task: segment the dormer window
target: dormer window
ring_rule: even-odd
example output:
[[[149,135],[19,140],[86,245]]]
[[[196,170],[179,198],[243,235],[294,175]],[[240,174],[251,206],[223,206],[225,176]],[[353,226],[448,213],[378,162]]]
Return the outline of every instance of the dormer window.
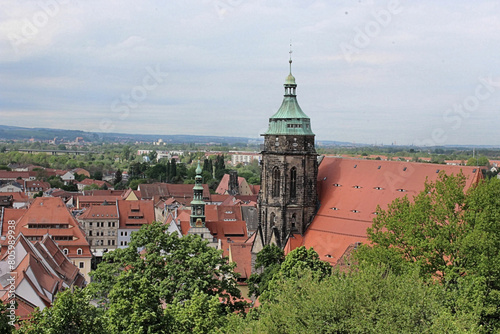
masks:
[[[82,255],[83,253],[82,249],[80,248],[78,249],[77,250],[77,255]]]
[[[67,248],[64,248],[63,251],[64,254],[67,255],[68,255],[69,252]]]

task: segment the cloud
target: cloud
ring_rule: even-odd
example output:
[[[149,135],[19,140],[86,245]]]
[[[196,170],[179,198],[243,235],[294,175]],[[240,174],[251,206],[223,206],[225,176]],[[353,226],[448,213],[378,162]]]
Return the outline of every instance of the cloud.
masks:
[[[281,104],[284,79],[288,72],[289,42],[293,44],[293,71],[298,83],[298,99],[303,110],[310,116],[317,139],[361,142],[410,144],[430,134],[433,128],[447,126],[442,116],[446,109],[473,93],[480,77],[491,75],[499,78],[500,30],[500,5],[493,1],[465,2],[401,1],[401,10],[348,61],[342,51],[341,43],[352,43],[357,31],[363,31],[376,20],[375,14],[388,9],[389,2],[359,1],[250,1],[209,0],[187,2],[87,1],[67,2],[48,0],[19,2],[11,0],[3,3],[4,10],[0,14],[0,89],[2,96],[0,107],[1,124],[79,128],[92,132],[105,119],[112,119],[115,132],[214,134],[256,137],[267,127],[267,120]],[[494,116],[500,97],[500,89],[496,89],[459,131],[450,131],[446,144],[489,144],[500,139],[495,129],[500,125]],[[167,75],[162,83],[147,92],[147,96],[122,119],[113,104],[125,95],[138,93],[148,69],[157,66]],[[16,45],[11,34],[23,35],[30,23],[38,31]],[[490,136],[477,136],[478,131]]]

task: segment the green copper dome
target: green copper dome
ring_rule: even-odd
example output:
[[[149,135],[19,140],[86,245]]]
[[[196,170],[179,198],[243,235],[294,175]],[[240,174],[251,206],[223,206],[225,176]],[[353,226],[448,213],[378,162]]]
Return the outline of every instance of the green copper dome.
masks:
[[[200,164],[200,161],[198,161],[197,167],[195,171],[197,175],[201,175],[202,171]]]
[[[291,73],[291,66],[290,69],[290,73],[286,78],[284,86],[285,88],[285,93],[283,101],[279,109],[269,120],[269,127],[264,135],[314,135],[311,129],[310,119],[302,110],[298,104],[295,91],[296,87],[295,77]],[[290,67],[291,65],[291,59],[290,61]]]

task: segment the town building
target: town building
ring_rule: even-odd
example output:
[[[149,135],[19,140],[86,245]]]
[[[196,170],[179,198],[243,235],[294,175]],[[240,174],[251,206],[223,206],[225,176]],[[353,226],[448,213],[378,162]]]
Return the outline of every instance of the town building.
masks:
[[[117,240],[119,224],[119,213],[116,203],[109,204],[105,203],[99,205],[95,205],[85,208],[82,214],[76,217],[81,227],[84,231],[90,246],[93,255],[97,257],[102,257],[104,252],[116,249],[118,244]]]
[[[51,236],[46,233],[40,241],[30,242],[22,233],[17,236],[10,252],[3,251],[0,261],[0,300],[5,303],[17,302],[17,307],[14,314],[22,320],[28,319],[37,307],[41,312],[46,307],[51,306],[55,299],[57,292],[70,288],[77,287],[82,288],[85,284],[85,279],[79,270],[61,250]],[[11,256],[15,257],[12,265]],[[14,294],[8,293],[15,290]]]
[[[80,227],[77,221],[70,212],[61,198],[51,197],[37,197],[33,202],[28,209],[17,209],[23,215],[16,217],[15,232],[16,237],[21,234],[28,240],[34,243],[38,241],[42,241],[45,235],[50,235],[54,241],[71,262],[77,266],[80,271],[84,276],[86,281],[90,283],[90,278],[88,274],[91,269],[91,260],[92,256],[89,245],[84,232]],[[2,250],[3,255],[8,247],[6,240],[1,240]],[[4,217],[2,217],[2,230],[9,221],[15,219],[9,218],[6,222]],[[11,214],[16,214],[14,209],[6,209]]]
[[[281,246],[285,244],[288,233],[294,233],[303,234],[314,217],[318,202],[316,185],[318,166],[318,155],[315,149],[314,135],[309,117],[304,113],[297,102],[296,89],[297,85],[291,71],[292,60],[290,59],[290,73],[286,78],[284,86],[285,90],[283,101],[279,109],[269,120],[268,130],[264,134],[264,148],[262,152],[261,169],[261,186],[259,198],[259,216],[265,245],[272,241]]]
[[[360,244],[368,242],[366,230],[371,226],[378,207],[386,209],[391,202],[398,197],[407,196],[411,199],[423,190],[426,182],[436,181],[441,173],[449,175],[462,173],[466,178],[466,190],[483,179],[481,170],[477,167],[410,162],[411,158],[404,158],[397,161],[357,159],[338,157],[318,157],[315,150],[314,135],[311,128],[310,120],[298,105],[295,92],[296,86],[295,79],[290,72],[285,82],[285,96],[281,107],[269,120],[269,128],[264,135],[265,141],[262,153],[261,188],[259,195],[259,221],[252,248],[252,264],[256,254],[266,245],[273,243],[283,248],[287,253],[300,246],[312,248],[318,253],[321,260],[327,261],[333,265],[342,263],[345,257]]]
[[[117,234],[117,248],[126,248],[130,242],[132,233],[138,231],[143,225],[150,224],[155,220],[155,213],[153,201],[149,200],[117,200],[116,205],[118,209],[119,223]]]

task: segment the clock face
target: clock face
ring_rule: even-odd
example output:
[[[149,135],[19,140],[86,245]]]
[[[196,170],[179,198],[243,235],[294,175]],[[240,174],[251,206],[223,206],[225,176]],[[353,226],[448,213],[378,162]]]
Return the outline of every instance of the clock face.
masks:
[[[202,213],[202,209],[200,208],[199,207],[196,211],[197,215],[201,215]]]

